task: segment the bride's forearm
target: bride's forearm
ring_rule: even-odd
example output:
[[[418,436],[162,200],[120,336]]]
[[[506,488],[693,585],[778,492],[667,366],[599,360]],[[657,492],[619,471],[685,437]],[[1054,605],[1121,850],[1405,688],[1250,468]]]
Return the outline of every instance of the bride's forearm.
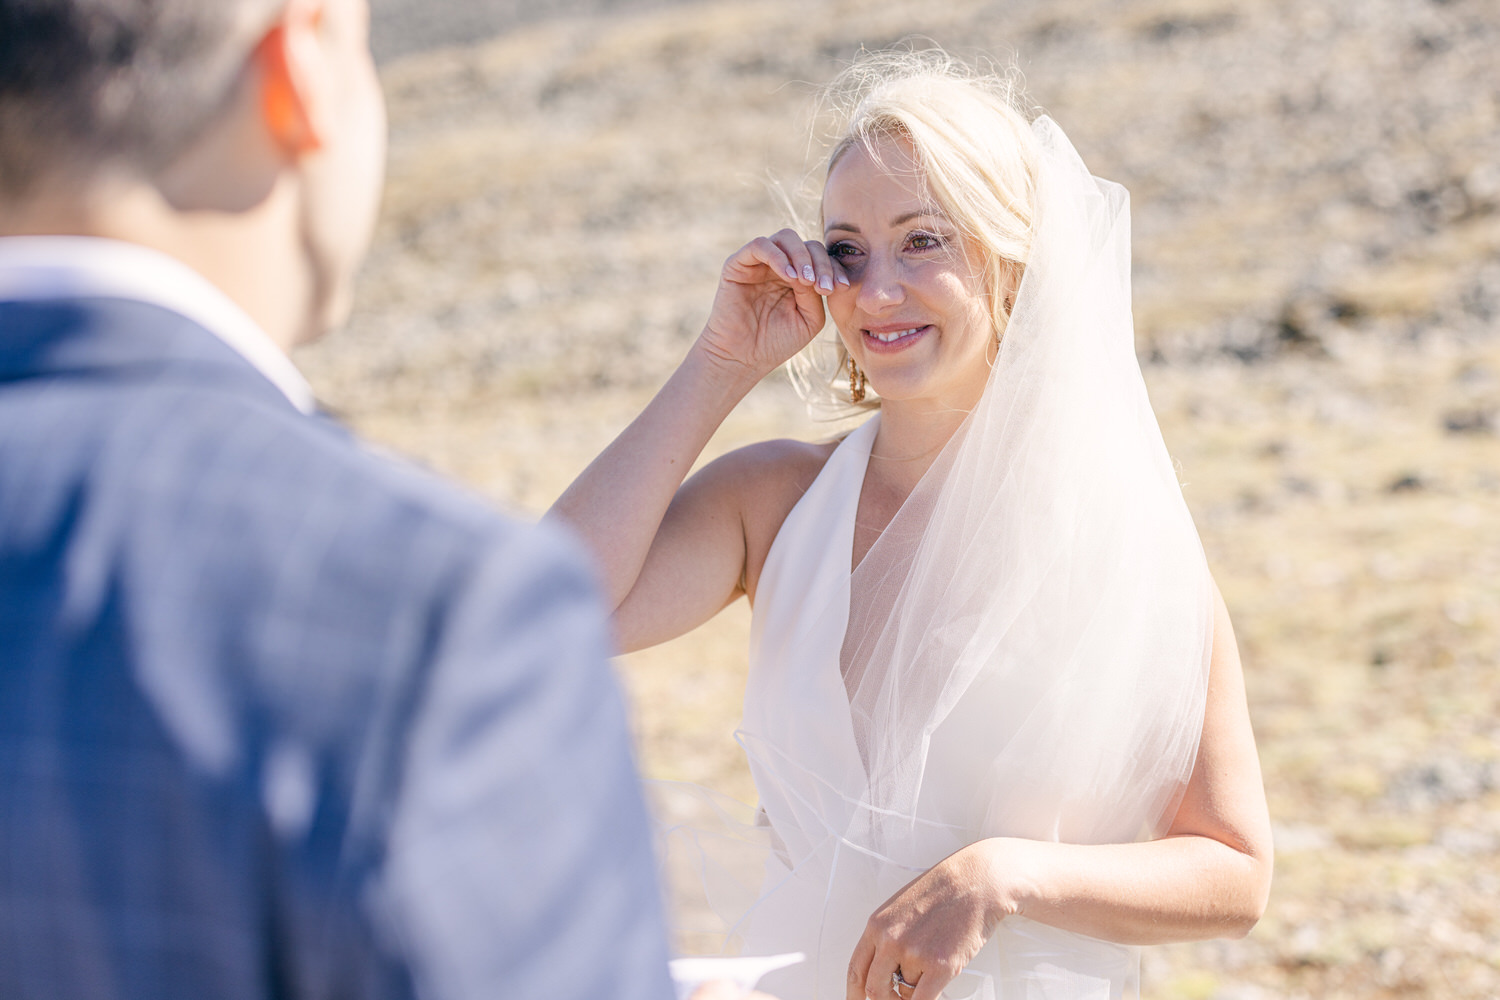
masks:
[[[646,408],[571,484],[545,516],[567,522],[592,550],[602,570],[610,606],[617,609],[634,586],[669,504],[706,444],[736,404],[749,392],[761,376],[743,366],[722,360],[704,349],[700,340]]]
[[[1262,782],[1246,702],[1242,671],[1227,609],[1216,588],[1213,645],[1202,734],[1193,773],[1166,837],[1152,841],[1112,845],[1074,845],[1001,838],[977,843],[988,863],[987,871],[998,897],[1022,914],[1043,923],[1118,942],[1142,944],[1245,935],[1261,916],[1269,893],[1274,853]]]
[[[1103,939],[1128,944],[1156,944],[1221,937],[1240,937],[1249,932],[1264,911],[1270,884],[1271,860],[1205,836],[1174,836],[1154,841],[1116,845],[1078,845],[998,838],[974,845],[984,856],[1000,913],[1015,913],[1045,924]]]

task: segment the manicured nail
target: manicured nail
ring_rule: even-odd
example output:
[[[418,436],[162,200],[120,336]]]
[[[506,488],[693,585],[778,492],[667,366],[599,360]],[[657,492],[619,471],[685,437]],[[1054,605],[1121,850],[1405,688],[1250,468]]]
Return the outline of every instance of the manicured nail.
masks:
[[[850,280],[846,275],[838,274],[837,276],[837,280],[840,285],[844,287],[850,287]]]
[[[831,292],[833,289],[833,282],[829,277],[824,276],[818,279],[818,286],[821,290]]]
[[[810,282],[814,280],[814,270],[811,265],[804,265],[802,272],[804,279]]]
[[[796,271],[791,266],[787,266],[784,270],[786,277],[790,280],[796,280],[797,276]]]

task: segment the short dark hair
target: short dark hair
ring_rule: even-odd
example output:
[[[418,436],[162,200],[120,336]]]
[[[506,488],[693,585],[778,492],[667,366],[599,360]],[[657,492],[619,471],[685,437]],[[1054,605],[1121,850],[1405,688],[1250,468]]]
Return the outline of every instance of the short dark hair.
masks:
[[[281,7],[285,0],[0,0],[0,196],[21,197],[44,175],[63,169],[86,169],[108,161],[150,173],[171,162],[215,115],[230,95],[260,20]]]

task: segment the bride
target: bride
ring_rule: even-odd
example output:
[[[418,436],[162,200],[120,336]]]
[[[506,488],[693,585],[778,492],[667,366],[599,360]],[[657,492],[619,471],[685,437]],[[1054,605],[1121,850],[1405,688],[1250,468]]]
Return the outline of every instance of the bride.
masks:
[[[741,733],[760,798],[765,875],[750,906],[730,917],[747,953],[804,950],[811,961],[766,980],[783,997],[1121,997],[1136,993],[1137,945],[1245,934],[1263,912],[1272,868],[1269,825],[1235,642],[1147,399],[1134,351],[1130,312],[1128,203],[1123,188],[1091,177],[1056,124],[1017,113],[1002,82],[973,76],[940,53],[867,55],[847,73],[845,122],[828,162],[818,240],[787,230],[749,242],[728,259],[705,330],[655,399],[554,506],[598,554],[624,649],[654,645],[695,627],[743,594],[753,603],[751,664]],[[730,453],[683,480],[719,423],[761,378],[811,344],[825,325],[825,307],[837,330],[837,369],[827,381],[872,416],[839,442],[768,441]]]

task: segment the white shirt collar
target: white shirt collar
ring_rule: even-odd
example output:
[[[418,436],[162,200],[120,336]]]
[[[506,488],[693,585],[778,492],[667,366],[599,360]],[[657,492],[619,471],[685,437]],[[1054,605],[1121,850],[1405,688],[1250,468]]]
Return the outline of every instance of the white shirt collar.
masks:
[[[312,413],[317,408],[311,387],[282,350],[238,305],[193,269],[170,256],[136,244],[93,237],[59,236],[0,237],[0,301],[34,301],[64,298],[120,298],[152,304],[170,310],[211,331],[250,362],[302,412]]]

